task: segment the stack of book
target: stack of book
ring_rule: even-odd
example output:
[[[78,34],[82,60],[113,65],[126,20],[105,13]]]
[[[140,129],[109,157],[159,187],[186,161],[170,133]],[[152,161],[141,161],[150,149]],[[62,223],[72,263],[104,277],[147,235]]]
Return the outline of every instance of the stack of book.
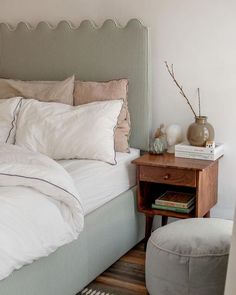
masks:
[[[182,143],[175,145],[175,156],[178,157],[195,159],[208,160],[214,161],[220,157],[224,154],[224,145],[222,144],[216,144],[215,147],[202,147],[192,146],[188,143]]]
[[[194,209],[195,205],[195,195],[193,194],[183,192],[167,191],[165,193],[156,199],[154,204],[152,204],[152,208],[155,209],[162,210],[166,210],[173,211],[181,213],[189,213]]]

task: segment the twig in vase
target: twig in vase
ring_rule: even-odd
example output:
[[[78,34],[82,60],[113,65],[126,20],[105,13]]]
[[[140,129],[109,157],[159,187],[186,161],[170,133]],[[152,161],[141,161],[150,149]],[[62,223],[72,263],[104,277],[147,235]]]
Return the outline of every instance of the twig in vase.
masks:
[[[174,82],[179,89],[180,90],[180,94],[184,97],[191,110],[195,117],[197,117],[197,116],[191,104],[184,91],[182,86],[180,86],[180,85],[176,79],[175,77],[173,64],[171,65],[171,69],[169,66],[167,62],[165,60],[165,63],[167,70],[172,78]]]
[[[201,104],[200,93],[200,89],[199,88],[197,89],[198,93],[198,98],[199,112],[199,118],[201,115]]]

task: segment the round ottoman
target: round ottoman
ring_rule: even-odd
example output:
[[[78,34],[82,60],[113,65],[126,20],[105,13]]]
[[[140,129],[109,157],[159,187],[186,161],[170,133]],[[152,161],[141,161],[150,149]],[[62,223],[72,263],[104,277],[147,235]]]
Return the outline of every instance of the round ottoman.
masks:
[[[213,218],[193,218],[177,221],[162,227],[153,232],[148,242],[146,256],[146,285],[148,290],[151,295],[223,295],[227,266],[233,222],[232,221]]]

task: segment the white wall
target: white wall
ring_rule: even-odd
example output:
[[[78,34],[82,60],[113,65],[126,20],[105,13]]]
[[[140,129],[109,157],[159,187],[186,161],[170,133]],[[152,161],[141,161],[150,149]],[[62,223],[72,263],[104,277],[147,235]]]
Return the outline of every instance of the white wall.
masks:
[[[164,60],[174,63],[178,79],[182,83],[190,97],[196,97],[196,88],[200,87],[202,95],[202,112],[209,117],[209,120],[215,128],[217,141],[225,142],[226,146],[225,156],[220,163],[219,188],[219,202],[213,211],[213,215],[229,218],[233,218],[233,210],[236,197],[236,154],[234,150],[236,146],[236,34],[236,0],[230,0],[92,0],[14,0],[0,0],[0,21],[9,23],[13,25],[22,20],[35,24],[43,19],[54,25],[60,20],[70,20],[75,24],[79,24],[82,19],[92,19],[100,26],[106,18],[112,18],[124,25],[131,18],[137,17],[142,20],[144,24],[151,28],[153,83],[153,130],[162,122],[166,124],[179,123],[185,128],[192,122],[193,118],[186,104],[174,86],[164,67]]]

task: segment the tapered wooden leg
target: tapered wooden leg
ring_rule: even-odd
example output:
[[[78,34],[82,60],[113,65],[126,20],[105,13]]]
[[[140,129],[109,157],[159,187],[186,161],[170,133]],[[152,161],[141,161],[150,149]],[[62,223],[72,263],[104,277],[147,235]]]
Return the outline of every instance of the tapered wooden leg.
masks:
[[[151,234],[153,222],[153,216],[151,215],[146,215],[146,221],[145,236],[145,251],[146,249],[147,243],[149,238]]]
[[[167,225],[168,221],[168,216],[162,216],[161,226],[162,225],[163,226]]]
[[[210,211],[208,211],[204,216],[204,218],[210,218]]]

